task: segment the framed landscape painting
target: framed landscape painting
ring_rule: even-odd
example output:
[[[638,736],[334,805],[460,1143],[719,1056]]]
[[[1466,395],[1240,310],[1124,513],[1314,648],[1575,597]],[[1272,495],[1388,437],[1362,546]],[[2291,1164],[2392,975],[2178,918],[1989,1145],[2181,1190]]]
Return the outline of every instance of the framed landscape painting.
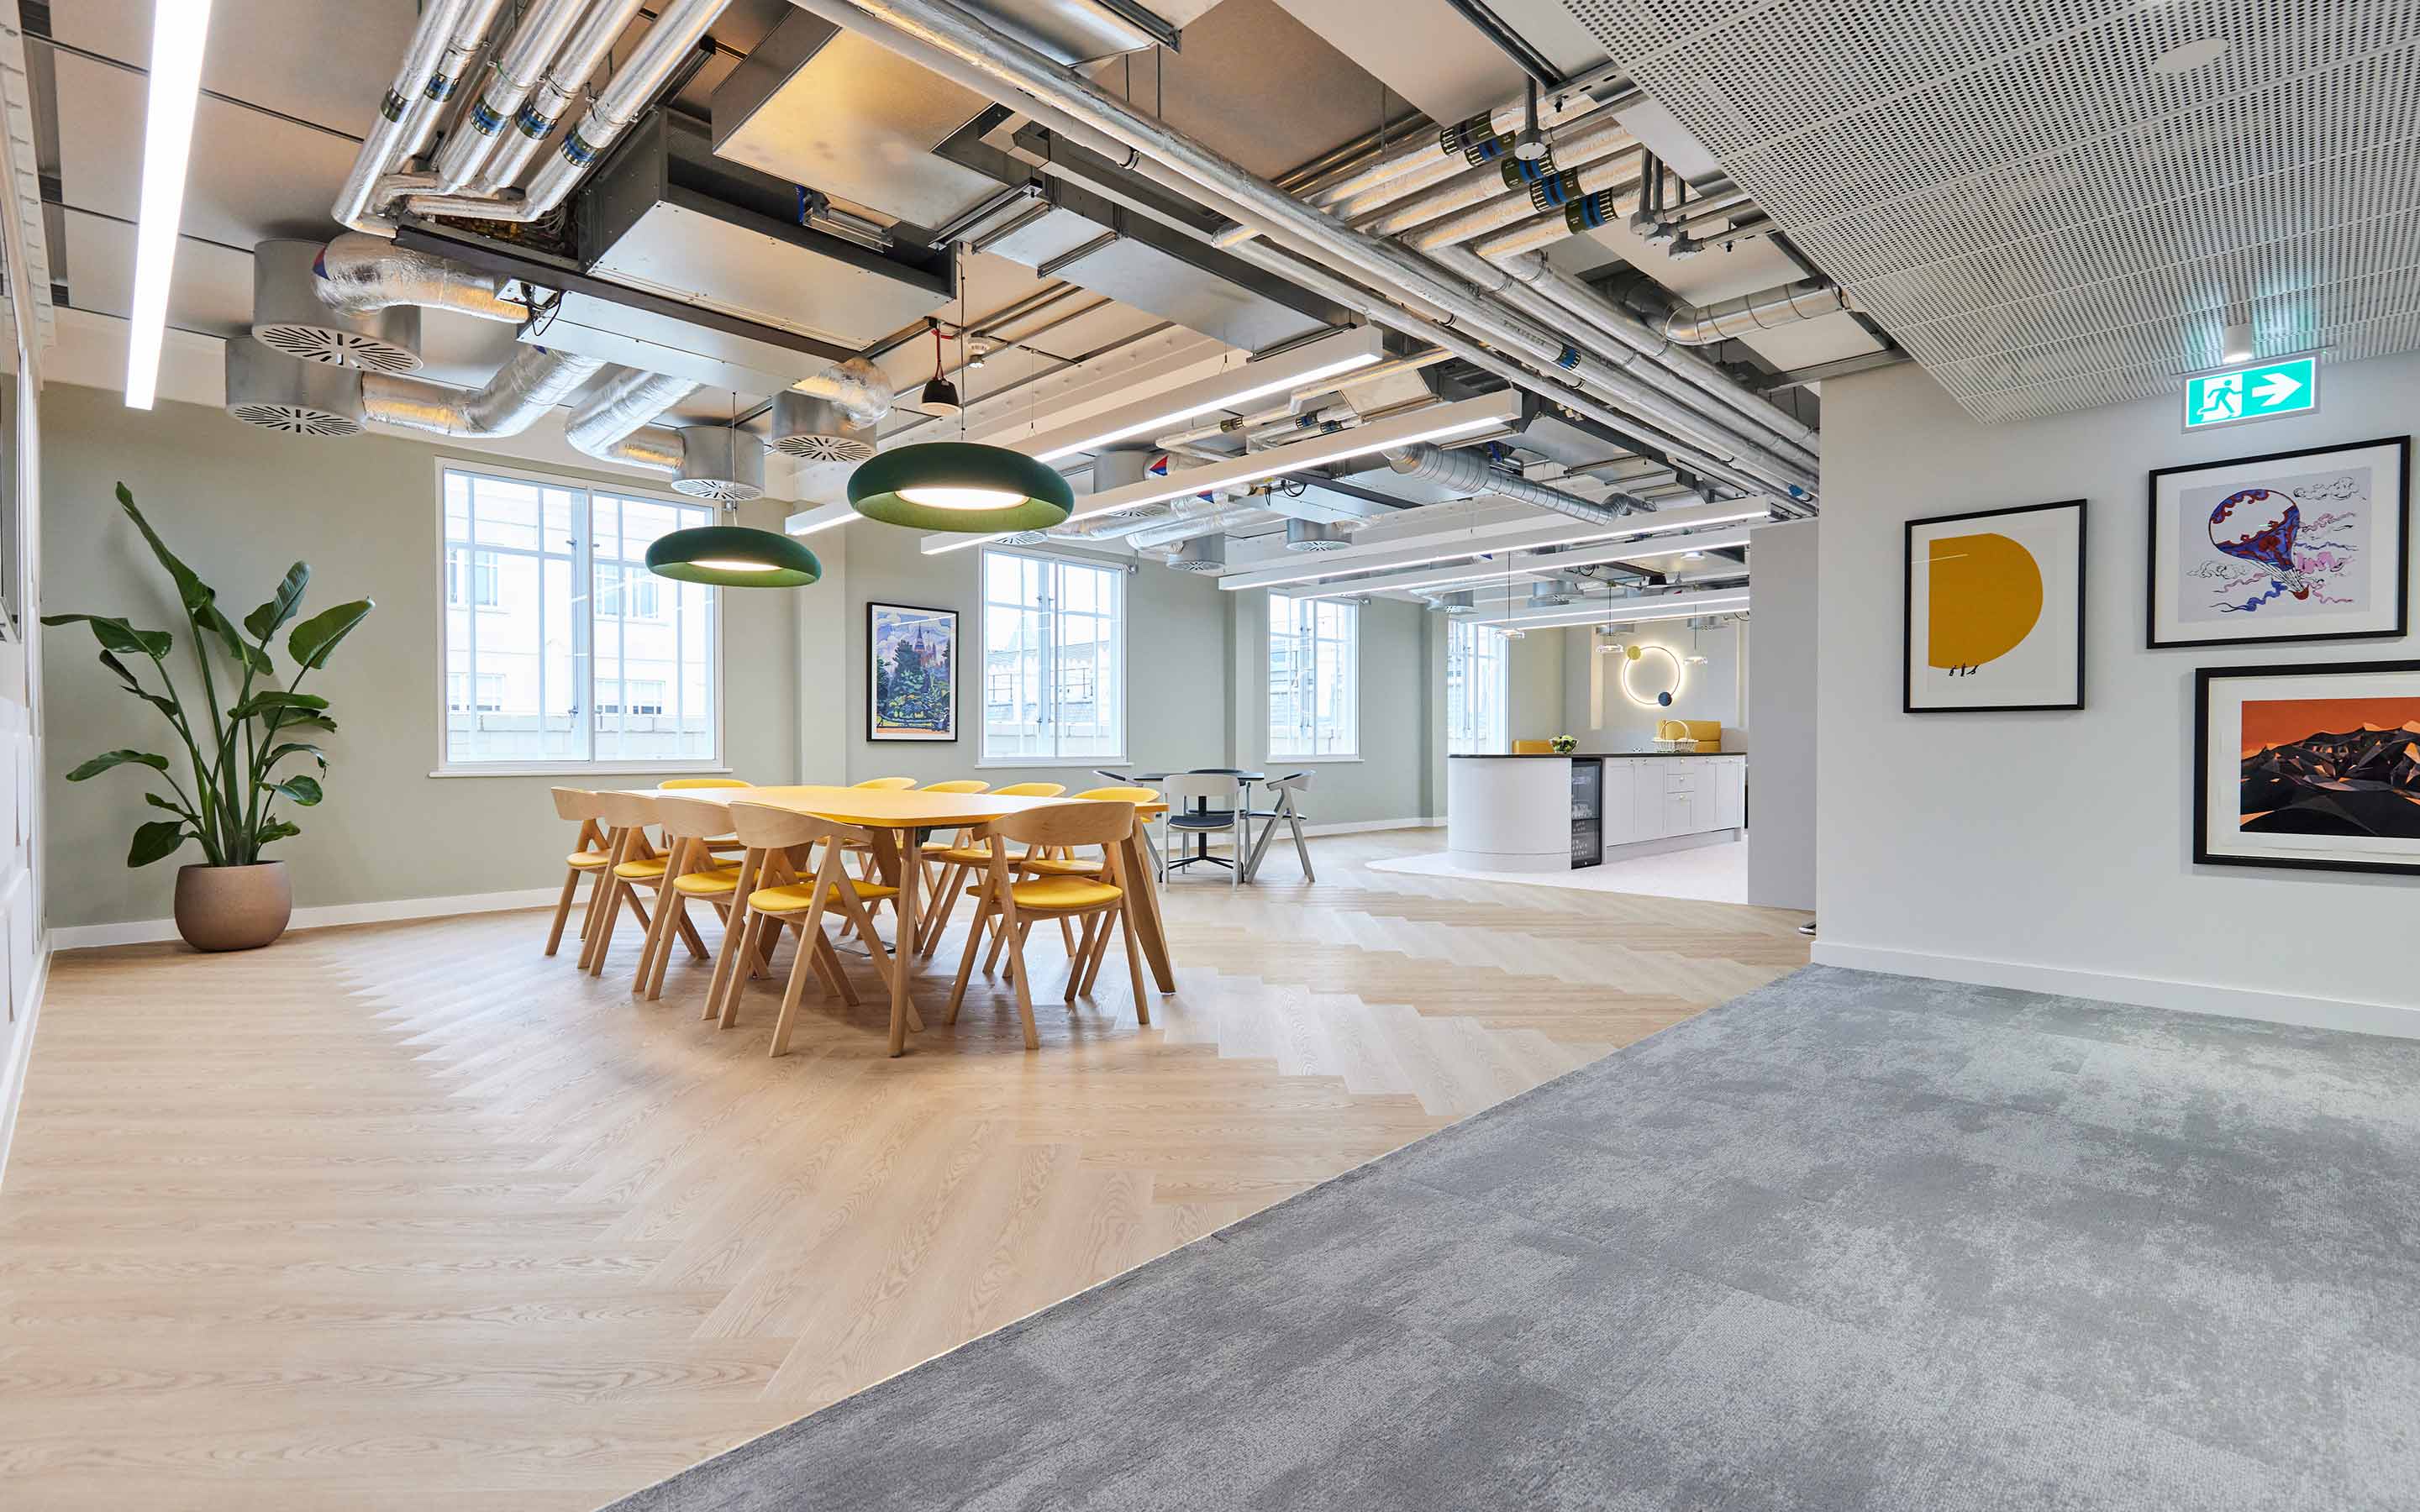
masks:
[[[2199,863],[2420,874],[2420,661],[2202,668],[2196,676],[2195,861]]]
[[[2408,628],[2409,436],[2154,471],[2151,475],[2147,644],[2151,648],[2403,636]]]
[[[868,602],[868,739],[875,741],[954,741],[957,739],[956,656],[959,618],[956,610]]]
[[[1910,713],[2080,709],[2084,699],[2084,594],[2086,502],[2081,500],[1913,520],[1905,525],[1903,709]]]

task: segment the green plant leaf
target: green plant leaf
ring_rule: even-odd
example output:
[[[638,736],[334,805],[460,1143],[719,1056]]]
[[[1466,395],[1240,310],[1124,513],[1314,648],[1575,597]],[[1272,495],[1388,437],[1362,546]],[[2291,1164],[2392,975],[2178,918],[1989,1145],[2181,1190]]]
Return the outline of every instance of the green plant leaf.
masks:
[[[142,691],[140,683],[129,668],[112,651],[104,650],[99,653],[99,661],[120,677],[129,689]]]
[[[116,485],[116,495],[124,511],[135,525],[175,584],[181,603],[189,612],[198,616],[212,605],[216,594],[169,549],[137,507],[131,490],[121,482]]]
[[[229,717],[238,719],[254,717],[270,709],[297,709],[318,712],[329,707],[329,702],[323,697],[280,689],[268,689],[256,693],[229,712]]]
[[[318,746],[307,743],[295,742],[282,744],[274,748],[260,759],[258,765],[264,772],[288,755],[306,754],[313,758],[324,775],[328,764],[325,753]]]
[[[312,732],[320,733],[334,733],[337,728],[336,722],[321,714],[306,714],[288,717],[279,720],[278,733]]]
[[[163,772],[169,770],[169,763],[164,756],[122,748],[90,759],[70,771],[66,779],[70,782],[82,781],[107,770],[128,764],[137,764]]]
[[[309,581],[311,570],[306,563],[297,562],[288,570],[274,595],[249,614],[244,621],[244,628],[254,640],[264,642],[298,611]]]
[[[133,837],[127,858],[129,868],[139,868],[162,859],[180,849],[187,837],[185,825],[181,821],[169,820],[146,823],[138,827]]]
[[[103,649],[111,653],[143,655],[157,662],[165,658],[173,646],[173,636],[167,631],[137,630],[123,618],[71,613],[43,616],[41,624],[54,626],[82,622],[88,625]]]
[[[281,819],[266,823],[255,833],[255,846],[263,845],[275,841],[298,835],[302,832],[299,826]]]
[[[193,611],[195,623],[217,634],[232,658],[257,672],[273,672],[273,666],[264,651],[245,640],[238,627],[212,603],[206,603]]]
[[[259,784],[269,790],[282,795],[299,806],[308,807],[318,805],[322,799],[322,791],[318,782],[308,776],[295,776],[278,781]]]
[[[147,792],[144,795],[146,801],[149,806],[184,816],[188,821],[197,818],[190,810],[176,802],[154,793]]]
[[[373,601],[365,599],[332,608],[298,625],[288,638],[287,650],[295,660],[307,670],[324,667],[328,656],[374,609]]]

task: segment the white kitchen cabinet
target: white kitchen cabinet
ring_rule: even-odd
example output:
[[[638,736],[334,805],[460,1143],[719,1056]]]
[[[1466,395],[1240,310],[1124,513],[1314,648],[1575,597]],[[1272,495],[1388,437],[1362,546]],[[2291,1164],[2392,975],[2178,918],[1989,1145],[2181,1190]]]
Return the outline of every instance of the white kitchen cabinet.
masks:
[[[1608,847],[1627,843],[1638,838],[1636,809],[1638,763],[1609,760],[1603,763],[1604,781],[1601,810],[1604,843]]]
[[[1745,757],[1714,759],[1714,828],[1743,829],[1746,824],[1745,775],[1746,765]]]

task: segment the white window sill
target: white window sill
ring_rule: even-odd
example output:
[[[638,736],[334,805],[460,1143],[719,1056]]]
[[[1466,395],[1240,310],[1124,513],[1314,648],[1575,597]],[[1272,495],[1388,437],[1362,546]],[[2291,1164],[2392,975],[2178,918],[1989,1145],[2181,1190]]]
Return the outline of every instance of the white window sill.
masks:
[[[976,769],[1073,769],[1091,770],[1096,767],[1121,767],[1135,764],[1122,756],[1107,757],[1043,758],[1024,758],[980,760],[974,764]]]
[[[1364,761],[1362,757],[1355,755],[1286,756],[1272,755],[1265,758],[1262,764],[1264,770],[1275,765],[1285,764],[1358,764]]]
[[[502,764],[441,767],[427,774],[433,779],[609,776],[651,776],[659,778],[729,775],[734,770],[728,766],[678,764]]]

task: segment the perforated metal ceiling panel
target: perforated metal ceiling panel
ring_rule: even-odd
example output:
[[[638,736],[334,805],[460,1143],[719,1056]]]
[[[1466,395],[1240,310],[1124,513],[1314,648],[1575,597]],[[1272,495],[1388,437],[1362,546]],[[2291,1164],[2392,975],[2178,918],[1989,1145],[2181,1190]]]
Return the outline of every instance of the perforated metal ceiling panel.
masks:
[[[2174,392],[2180,373],[2218,363],[2223,326],[2248,318],[2264,356],[2322,347],[2334,362],[2420,349],[2420,5],[2399,0],[1566,0],[1575,16],[1719,158],[1813,258],[1979,420],[2029,417]],[[2196,67],[2156,67],[2176,49],[2216,40],[2226,49]]]

